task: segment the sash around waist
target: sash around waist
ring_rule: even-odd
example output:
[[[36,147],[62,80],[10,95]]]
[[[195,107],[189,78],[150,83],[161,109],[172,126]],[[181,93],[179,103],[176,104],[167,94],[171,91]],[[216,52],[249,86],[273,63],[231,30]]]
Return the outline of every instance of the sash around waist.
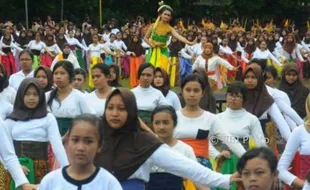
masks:
[[[209,139],[180,139],[180,140],[189,145],[193,148],[194,152],[196,157],[209,158]]]
[[[127,179],[129,180],[121,181],[120,183],[123,189],[124,190],[145,190],[145,182],[141,180],[137,179]]]
[[[16,154],[19,157],[26,157],[30,158],[34,160],[47,160],[48,158],[48,142],[29,141],[18,141],[14,140],[13,142]]]
[[[31,50],[31,51],[34,55],[39,56],[41,52],[40,50],[32,49]]]
[[[161,173],[151,173],[150,175],[150,179],[149,183],[146,184],[148,190],[160,190],[165,189],[178,190],[182,190],[183,188],[183,178],[169,173],[163,172],[159,172]]]

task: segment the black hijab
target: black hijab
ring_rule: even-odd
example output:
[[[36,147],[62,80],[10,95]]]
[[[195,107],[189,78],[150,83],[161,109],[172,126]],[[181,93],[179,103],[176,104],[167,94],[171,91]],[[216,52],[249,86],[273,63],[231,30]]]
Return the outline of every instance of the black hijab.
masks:
[[[144,54],[145,52],[145,51],[141,44],[139,36],[135,35],[132,38],[132,39],[129,44],[128,49],[128,51],[134,52],[136,55],[136,57],[138,57]],[[133,41],[134,37],[137,37],[139,40],[136,42]]]
[[[96,164],[104,168],[114,175],[119,181],[123,181],[128,179],[159,147],[162,143],[154,136],[147,132],[140,132],[140,125],[137,113],[138,111],[136,100],[134,94],[129,90],[124,88],[120,88],[113,91],[108,97],[106,102],[105,111],[102,121],[101,126],[104,130],[103,145],[103,149],[96,159]],[[121,128],[117,129],[110,127],[106,118],[107,109],[110,99],[116,95],[120,95],[123,100],[128,114],[127,119],[125,123]]]
[[[164,82],[163,80],[163,85],[159,87],[158,87],[154,84],[154,80],[153,79],[152,86],[155,88],[161,91],[165,98],[169,92],[170,88],[170,80],[168,75],[166,71],[163,69],[159,67],[155,69],[155,75],[157,71],[161,72]]]
[[[65,39],[64,34],[60,33],[59,33],[56,38],[56,42],[57,44],[60,48],[64,46],[65,43],[67,43],[67,40]],[[62,40],[60,37],[60,36],[63,36]]]
[[[53,76],[52,72],[48,67],[44,66],[41,66],[37,68],[34,72],[34,77],[36,78],[38,71],[42,70],[43,71],[44,71],[47,77],[48,83],[46,87],[44,89],[45,92],[47,92],[51,90],[53,86]]]
[[[20,47],[25,48],[23,47],[29,43],[29,39],[27,37],[27,32],[24,30],[22,30],[19,35],[19,36],[16,41],[20,46]],[[25,37],[22,37],[22,33],[26,34],[25,35]]]
[[[47,108],[46,104],[45,93],[39,82],[34,78],[27,78],[23,80],[18,89],[16,97],[13,111],[8,117],[9,119],[16,120],[25,121],[33,119],[37,119],[45,117],[47,114]],[[39,102],[36,108],[33,109],[27,108],[24,102],[24,97],[26,93],[26,92],[30,86],[34,86],[37,90],[39,95]]]
[[[299,77],[299,72],[298,68],[296,64],[288,64],[286,65],[285,65],[282,71],[282,78],[279,87],[279,89],[285,92],[289,97],[291,101],[292,107],[298,114],[302,119],[306,116],[306,112],[305,103],[310,91],[301,81]],[[297,80],[294,84],[290,84],[286,81],[285,76],[290,71],[295,71],[298,77]]]
[[[116,79],[112,81],[109,81],[109,85],[112,87],[123,87],[121,86],[123,85],[119,84],[119,80],[120,70],[118,65],[113,63],[113,64],[110,65],[109,68],[114,68],[116,76]]]

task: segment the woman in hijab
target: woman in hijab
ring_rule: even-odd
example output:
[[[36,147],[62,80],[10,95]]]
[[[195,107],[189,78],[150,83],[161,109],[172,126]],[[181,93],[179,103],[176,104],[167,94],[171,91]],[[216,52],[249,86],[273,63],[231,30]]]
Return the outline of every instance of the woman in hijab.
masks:
[[[138,111],[137,104],[134,94],[130,90],[123,88],[119,88],[112,92],[107,99],[105,110],[101,124],[104,130],[104,146],[97,158],[97,165],[102,166],[115,176],[120,182],[124,190],[140,190],[145,189],[144,183],[148,181],[150,175],[151,167],[155,165],[175,175],[183,177],[205,186],[219,186],[224,188],[228,188],[231,182],[238,180],[237,175],[224,175],[213,172],[211,170],[200,165],[198,163],[170,150],[167,145],[163,145],[156,137],[149,133],[139,131],[140,123],[137,114]]]
[[[180,101],[176,93],[170,90],[170,82],[169,77],[166,71],[163,69],[159,67],[155,69],[155,74],[153,82],[152,81],[152,86],[158,90],[160,90],[165,98],[168,104],[172,106],[176,111],[182,109]]]
[[[68,43],[64,43],[62,47],[62,49],[63,53],[61,53],[55,57],[53,61],[51,66],[51,70],[54,70],[54,67],[57,62],[66,60],[72,63],[74,67],[74,69],[80,68],[80,65],[77,58],[73,52],[70,48],[70,45]]]
[[[49,166],[48,159],[48,142],[50,142],[52,146],[54,154],[62,167],[68,165],[68,160],[64,149],[56,120],[52,114],[47,112],[45,93],[39,82],[33,78],[26,78],[21,84],[18,90],[13,112],[9,115],[5,121],[14,144],[15,151],[22,164],[27,164],[27,168],[30,170],[29,174],[32,174],[33,178],[29,179],[30,183],[36,184],[40,183],[41,179],[48,173]]]
[[[114,64],[109,65],[110,76],[109,85],[112,87],[122,87],[122,86],[119,82],[120,69],[118,65],[113,63]]]
[[[243,104],[243,106],[246,110],[254,115],[259,118],[264,133],[266,136],[266,124],[269,120],[267,115],[269,115],[279,129],[282,136],[287,141],[291,133],[290,129],[279,110],[274,101],[272,97],[270,96],[264,83],[263,75],[262,70],[258,65],[254,64],[250,64],[244,72],[242,76],[242,80],[247,87],[247,91],[246,95],[247,99]]]
[[[64,44],[67,43],[67,39],[66,41],[65,37],[63,33],[59,33],[56,38],[56,42],[58,46],[58,47],[62,48],[60,47],[64,47]]]
[[[35,78],[39,81],[45,92],[47,92],[51,90],[53,86],[53,78],[52,71],[48,68],[44,66],[39,66],[34,72],[34,78]]]
[[[289,96],[291,103],[292,107],[298,114],[302,119],[306,116],[306,112],[305,105],[306,99],[310,91],[302,82],[299,75],[300,75],[299,70],[296,64],[288,64],[286,65],[285,65],[282,71],[282,78],[279,87],[279,89],[285,92]]]
[[[130,87],[133,88],[139,85],[139,80],[138,71],[140,66],[143,62],[143,56],[142,56],[145,52],[144,48],[142,46],[140,41],[139,36],[135,35],[132,38],[132,40],[129,45],[128,47],[127,54],[131,55],[130,56],[130,75],[129,73],[130,79]]]

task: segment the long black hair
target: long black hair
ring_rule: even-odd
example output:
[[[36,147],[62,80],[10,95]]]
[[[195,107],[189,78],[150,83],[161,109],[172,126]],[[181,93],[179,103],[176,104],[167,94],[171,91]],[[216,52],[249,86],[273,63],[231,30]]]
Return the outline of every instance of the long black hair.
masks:
[[[74,68],[72,63],[68,61],[64,60],[66,61],[60,61],[56,63],[53,69],[53,76],[58,67],[63,67],[65,69],[69,76],[69,79],[70,83],[71,83],[74,77]],[[47,102],[47,103],[51,110],[52,108],[52,104],[54,99],[61,105],[61,103],[57,96],[58,90],[58,86],[51,91],[50,96]]]
[[[0,74],[0,93],[6,88],[7,88],[9,84],[8,79],[9,78],[7,74],[7,72],[4,67],[3,64],[0,64],[0,70],[2,74],[2,77]]]

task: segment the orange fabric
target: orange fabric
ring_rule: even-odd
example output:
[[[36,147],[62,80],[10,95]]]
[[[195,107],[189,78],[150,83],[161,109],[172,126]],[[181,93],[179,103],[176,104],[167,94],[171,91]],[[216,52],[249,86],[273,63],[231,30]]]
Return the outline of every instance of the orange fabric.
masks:
[[[58,59],[60,60],[58,61],[63,61],[64,60],[63,55],[63,53],[60,53]]]
[[[142,61],[141,57],[130,57],[130,87],[133,88],[137,86],[138,86],[139,82],[138,77],[138,70]]]
[[[196,139],[180,139],[180,140],[189,145],[193,148],[194,152],[196,157],[200,157],[207,158],[209,157],[209,140],[207,139],[200,140]]]

